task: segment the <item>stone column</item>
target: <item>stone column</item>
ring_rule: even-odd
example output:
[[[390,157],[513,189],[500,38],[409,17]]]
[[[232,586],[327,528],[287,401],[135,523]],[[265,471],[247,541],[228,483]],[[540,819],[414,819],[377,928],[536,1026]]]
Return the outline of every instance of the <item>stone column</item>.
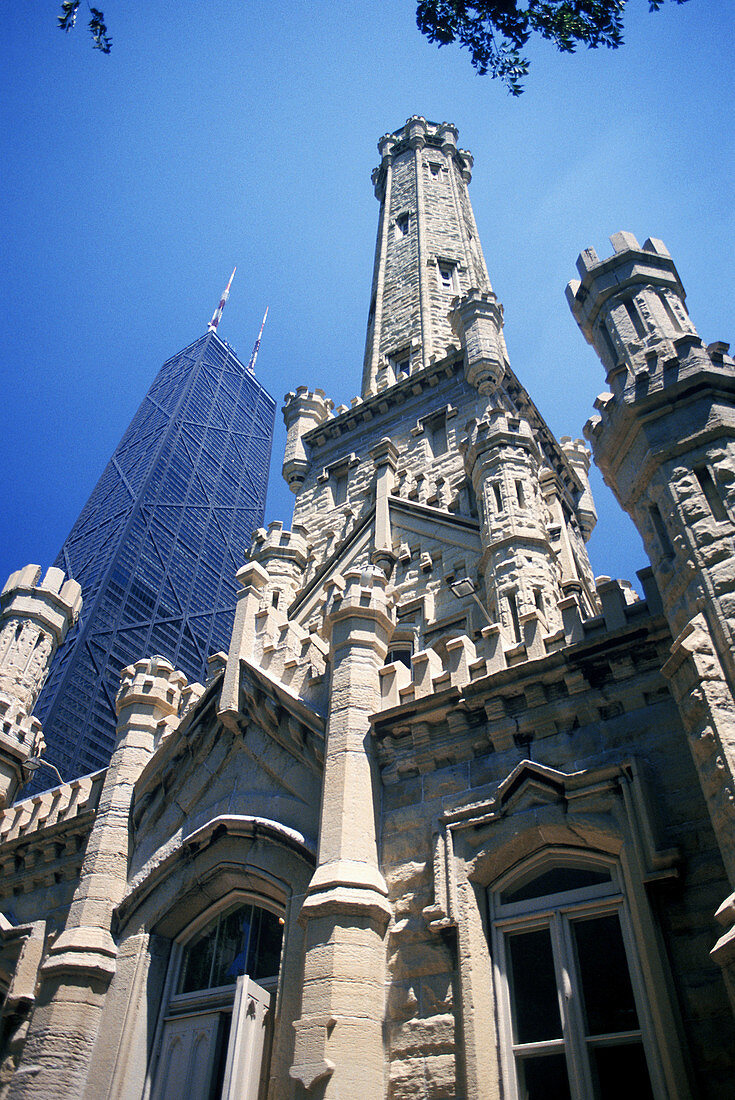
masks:
[[[378,780],[368,719],[380,706],[380,674],[393,628],[384,575],[375,567],[363,574],[358,571],[347,573],[344,593],[334,589],[326,620],[331,638],[332,676],[325,757],[318,862],[300,917],[307,931],[301,1018],[296,1023],[296,1050],[291,1076],[301,1082],[307,1093],[318,1087],[318,1098],[383,1100],[385,1063],[383,1039],[386,928],[391,914],[386,885],[379,868],[377,840]]]
[[[420,311],[422,367],[428,364],[433,348],[431,309],[431,303],[427,285],[427,264],[429,259],[427,255],[423,171],[422,151],[426,144],[427,124],[422,116],[413,116],[407,122],[408,144],[414,154],[415,190],[417,235],[417,262]]]
[[[10,576],[0,596],[0,809],[10,804],[24,780],[23,765],[30,758],[40,755],[44,747],[41,724],[31,713],[46,679],[52,659],[71,625],[77,621],[82,606],[81,589],[77,581],[65,580],[64,572],[52,566],[39,584],[41,569],[35,565],[28,565]]]
[[[116,969],[117,947],[111,932],[114,911],[127,890],[129,820],[135,783],[153,752],[158,738],[170,722],[178,719],[188,681],[163,657],[140,661],[124,670],[117,700],[118,738],[101,793],[97,814],[87,845],[79,881],[63,932],[54,942],[41,970],[41,984],[21,1062],[10,1086],[8,1100],[30,1097],[58,1100],[84,1096],[86,1080],[108,987]]]

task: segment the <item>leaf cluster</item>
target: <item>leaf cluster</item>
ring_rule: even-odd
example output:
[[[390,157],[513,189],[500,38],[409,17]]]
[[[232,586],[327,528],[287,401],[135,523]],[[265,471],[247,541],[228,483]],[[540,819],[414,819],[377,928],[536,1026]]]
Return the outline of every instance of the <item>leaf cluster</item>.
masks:
[[[561,51],[571,53],[580,45],[593,49],[603,46],[616,50],[623,42],[623,21],[627,0],[495,0],[420,0],[417,9],[417,26],[430,41],[440,46],[456,42],[470,51],[472,64],[479,74],[499,78],[512,96],[523,92],[523,79],[528,73],[529,61],[520,53],[534,33],[550,41]],[[649,11],[658,10],[666,0],[648,0]],[[680,4],[687,0],[673,0]]]
[[[111,51],[112,39],[108,34],[102,11],[88,5],[90,16],[88,27],[93,40],[93,47],[108,55]],[[58,17],[58,27],[67,33],[75,27],[81,0],[62,0],[61,13]]]

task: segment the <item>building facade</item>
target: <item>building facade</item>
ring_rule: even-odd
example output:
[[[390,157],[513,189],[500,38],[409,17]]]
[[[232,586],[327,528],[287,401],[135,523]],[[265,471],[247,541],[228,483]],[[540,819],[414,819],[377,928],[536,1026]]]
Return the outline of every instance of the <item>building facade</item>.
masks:
[[[592,575],[585,547],[596,517],[587,479],[590,454],[581,439],[555,439],[507,360],[501,306],[490,284],[469,203],[472,157],[458,146],[456,128],[415,117],[379,143],[381,162],[373,177],[380,215],[361,394],[336,409],[323,392],[302,387],[287,395],[284,476],[296,495],[291,531],[276,522],[257,532],[243,568],[229,650],[212,656],[205,686],[193,685],[161,656],[126,667],[117,698],[117,743],[109,767],[31,799],[8,805],[0,817],[3,1097],[179,1098],[460,1100],[641,1097],[677,1100],[731,1095],[735,1046],[733,799],[732,542],[735,511],[735,365],[722,344],[703,345],[688,315],[678,274],[662,242],[617,233],[609,260],[584,251],[568,295],[574,315],[603,362],[609,386],[585,430],[596,460],[643,535],[651,560],[640,599],[628,583]],[[22,668],[28,654],[14,642],[21,619],[40,620],[46,595],[21,573],[6,586],[2,608],[7,667]],[[0,681],[20,715],[23,705],[19,672]]]
[[[254,375],[212,329],[163,365],[59,552],[55,565],[81,584],[85,601],[79,622],[58,654],[37,707],[47,743],[46,758],[68,779],[107,765],[115,744],[114,702],[121,670],[142,653],[163,653],[193,680],[204,678],[208,655],[228,645],[236,599],[235,573],[242,563],[254,531],[263,521],[276,404]]]

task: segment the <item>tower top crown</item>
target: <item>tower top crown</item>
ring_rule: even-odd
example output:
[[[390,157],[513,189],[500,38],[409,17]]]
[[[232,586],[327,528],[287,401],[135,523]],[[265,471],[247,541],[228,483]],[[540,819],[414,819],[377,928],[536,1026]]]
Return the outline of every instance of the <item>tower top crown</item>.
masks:
[[[474,158],[468,150],[460,149],[457,144],[459,133],[458,129],[453,123],[447,122],[438,123],[430,121],[419,115],[409,117],[403,127],[382,136],[376,144],[381,157],[381,164],[373,171],[373,181],[379,198],[383,174],[383,170],[391,159],[410,149],[433,148],[453,157],[466,183],[470,182]]]
[[[576,265],[582,281],[570,280],[566,290],[567,299],[574,316],[589,342],[593,344],[593,330],[601,309],[610,299],[624,294],[632,288],[645,284],[672,290],[684,302],[685,292],[670,253],[662,241],[649,237],[642,246],[631,232],[620,231],[609,238],[614,250],[610,257],[601,261],[593,247],[580,252]]]

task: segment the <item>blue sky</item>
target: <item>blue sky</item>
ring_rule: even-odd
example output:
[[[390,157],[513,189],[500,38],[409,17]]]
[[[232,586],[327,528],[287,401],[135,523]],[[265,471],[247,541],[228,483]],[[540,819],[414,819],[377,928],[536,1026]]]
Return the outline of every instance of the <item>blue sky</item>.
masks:
[[[507,341],[513,367],[557,435],[580,435],[596,394],[605,388],[602,367],[575,327],[563,297],[580,249],[591,245],[608,255],[607,235],[620,229],[665,240],[687,289],[689,310],[705,342],[733,339],[733,17],[731,0],[693,0],[649,16],[646,0],[630,0],[625,48],[564,56],[542,43],[530,48],[531,72],[524,96],[512,100],[496,82],[477,77],[460,49],[432,47],[416,30],[413,0],[304,2],[109,0],[103,6],[114,41],[109,58],[92,50],[83,26],[67,37],[55,29],[56,4],[12,4],[4,11],[0,55],[3,110],[0,150],[3,165],[2,316],[4,427],[0,465],[0,580],[28,561],[49,565],[162,362],[203,332],[234,264],[238,270],[220,331],[246,361],[266,305],[271,306],[256,372],[278,401],[297,385],[321,386],[340,404],[359,391],[378,207],[370,182],[378,137],[415,113],[455,123],[476,161],[470,191],[491,278],[505,309]],[[594,486],[601,518],[590,548],[595,572],[630,577],[646,563],[639,539],[597,477]],[[284,435],[279,412],[266,519],[291,520],[292,498],[280,476]]]

